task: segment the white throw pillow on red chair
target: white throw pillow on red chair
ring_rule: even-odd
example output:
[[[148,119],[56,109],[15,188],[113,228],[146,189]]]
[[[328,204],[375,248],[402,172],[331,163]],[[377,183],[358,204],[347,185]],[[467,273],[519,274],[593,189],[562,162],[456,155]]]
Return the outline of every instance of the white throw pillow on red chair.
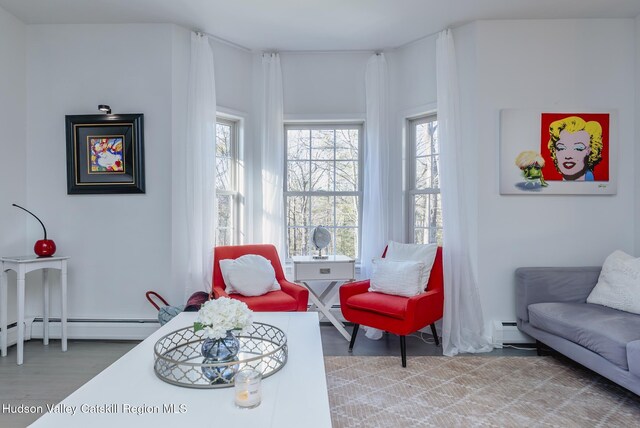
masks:
[[[249,254],[233,259],[225,259],[218,261],[226,287],[225,291],[229,294],[236,293],[245,296],[260,296],[272,291],[280,290],[281,288],[275,277],[275,271],[269,260],[259,255]]]
[[[415,261],[401,261],[381,258],[377,258],[372,261],[372,271],[369,290],[386,294],[410,297],[420,294],[424,291],[422,280],[425,267],[424,263]]]
[[[436,244],[407,244],[389,241],[386,253],[385,258],[390,260],[405,261],[411,261],[420,262],[424,264],[421,281],[422,285],[422,291],[426,290],[430,275],[436,256],[438,245]]]

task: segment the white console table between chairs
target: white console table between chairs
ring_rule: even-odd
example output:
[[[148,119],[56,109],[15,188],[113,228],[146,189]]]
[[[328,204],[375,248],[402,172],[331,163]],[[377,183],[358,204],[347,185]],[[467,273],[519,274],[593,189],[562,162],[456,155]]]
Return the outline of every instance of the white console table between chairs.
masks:
[[[312,303],[311,308],[315,305],[318,309],[336,328],[348,342],[352,337],[345,329],[343,324],[329,311],[340,287],[334,288],[337,284],[355,280],[355,260],[349,257],[342,255],[335,255],[322,259],[316,259],[311,256],[292,256],[294,268],[294,281],[301,284],[309,290],[309,297]],[[326,289],[318,296],[306,281],[331,281]]]
[[[48,269],[58,269],[61,273],[61,339],[63,352],[67,351],[67,261],[69,257],[56,256],[48,257],[39,257],[32,255],[30,256],[6,257],[0,257],[1,266],[0,279],[0,296],[1,312],[0,316],[1,340],[1,356],[6,357],[8,340],[7,331],[7,312],[8,308],[7,293],[7,270],[14,270],[17,274],[17,365],[23,364],[24,320],[25,296],[25,275],[32,271],[43,269],[43,324],[44,330],[43,343],[48,346],[49,338],[49,286]]]

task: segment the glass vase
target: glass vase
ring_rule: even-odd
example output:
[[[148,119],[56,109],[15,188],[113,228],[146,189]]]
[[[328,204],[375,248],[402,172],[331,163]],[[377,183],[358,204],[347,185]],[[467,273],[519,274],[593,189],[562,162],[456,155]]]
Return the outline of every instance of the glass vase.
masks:
[[[226,337],[215,339],[208,338],[204,340],[201,349],[201,353],[204,358],[203,361],[202,371],[205,377],[212,383],[231,383],[238,369],[238,364],[221,364],[217,366],[214,364],[221,363],[229,363],[234,361],[238,361],[237,356],[240,349],[240,343],[237,337],[236,338],[232,331],[227,331]]]

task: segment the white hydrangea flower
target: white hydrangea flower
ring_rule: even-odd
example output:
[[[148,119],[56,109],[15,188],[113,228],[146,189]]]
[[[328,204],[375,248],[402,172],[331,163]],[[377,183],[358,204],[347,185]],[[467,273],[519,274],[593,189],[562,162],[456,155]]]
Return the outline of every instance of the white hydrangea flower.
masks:
[[[222,297],[217,299],[208,301],[199,310],[196,322],[202,325],[205,336],[212,339],[220,339],[226,336],[228,330],[238,330],[244,333],[252,324],[252,312],[245,303],[235,299]]]

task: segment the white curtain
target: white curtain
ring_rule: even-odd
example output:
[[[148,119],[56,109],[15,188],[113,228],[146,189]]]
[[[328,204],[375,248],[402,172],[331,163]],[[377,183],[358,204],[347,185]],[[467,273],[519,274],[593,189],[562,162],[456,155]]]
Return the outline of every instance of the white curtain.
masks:
[[[388,190],[389,156],[387,141],[388,135],[388,81],[387,64],[383,53],[372,56],[367,62],[365,80],[366,88],[366,122],[364,156],[364,166],[362,212],[362,221],[361,270],[363,277],[370,277],[371,271],[371,260],[375,257],[380,257],[388,241],[388,214],[389,194]]]
[[[216,100],[213,53],[206,35],[191,33],[191,57],[188,90],[188,125],[186,147],[186,211],[188,242],[188,280],[185,287],[185,301],[195,291],[211,291],[213,259],[213,248],[215,244],[216,216],[215,174],[216,120]]]
[[[261,143],[262,165],[262,197],[263,203],[262,228],[263,242],[274,244],[282,260],[285,256],[284,233],[284,206],[283,193],[284,153],[283,93],[282,74],[279,53],[265,53],[262,58],[264,86],[262,109],[262,139]]]
[[[466,202],[467,195],[464,186],[462,162],[463,151],[461,138],[458,84],[455,48],[451,30],[445,30],[439,34],[436,47],[437,77],[438,129],[440,144],[440,169],[443,221],[443,265],[445,301],[443,323],[443,354],[450,356],[463,352],[473,353],[490,351],[492,347],[483,333],[484,325],[477,284],[472,270],[469,252],[469,231]]]

